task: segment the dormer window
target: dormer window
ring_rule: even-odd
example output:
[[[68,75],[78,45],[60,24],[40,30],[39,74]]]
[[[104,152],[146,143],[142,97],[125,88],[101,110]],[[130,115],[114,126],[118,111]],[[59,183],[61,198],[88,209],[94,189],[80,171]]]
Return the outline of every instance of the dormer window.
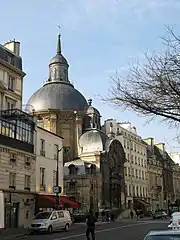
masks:
[[[76,175],[77,173],[77,167],[75,165],[71,164],[69,167],[69,175]]]
[[[95,174],[96,172],[96,165],[92,164],[90,169],[91,173],[91,174]]]

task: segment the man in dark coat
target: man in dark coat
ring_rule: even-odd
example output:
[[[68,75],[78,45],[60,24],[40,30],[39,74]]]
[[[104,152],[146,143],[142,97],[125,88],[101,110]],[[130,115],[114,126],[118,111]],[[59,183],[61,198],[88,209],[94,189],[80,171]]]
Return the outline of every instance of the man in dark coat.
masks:
[[[95,224],[97,221],[97,219],[93,214],[92,210],[89,210],[89,214],[87,216],[87,223],[86,221],[87,227],[86,234],[87,240],[90,240],[90,235],[91,233],[92,240],[95,240]]]

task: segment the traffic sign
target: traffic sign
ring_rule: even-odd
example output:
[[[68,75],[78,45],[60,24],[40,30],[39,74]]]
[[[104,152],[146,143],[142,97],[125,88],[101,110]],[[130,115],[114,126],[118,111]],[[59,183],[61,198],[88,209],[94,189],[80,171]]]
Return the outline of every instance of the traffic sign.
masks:
[[[54,186],[53,189],[53,193],[61,193],[62,189],[60,186]]]

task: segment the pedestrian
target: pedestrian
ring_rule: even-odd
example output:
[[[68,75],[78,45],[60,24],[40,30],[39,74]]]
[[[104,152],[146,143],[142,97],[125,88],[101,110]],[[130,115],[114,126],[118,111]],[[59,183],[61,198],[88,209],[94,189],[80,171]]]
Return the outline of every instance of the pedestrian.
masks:
[[[92,240],[95,240],[95,224],[97,221],[96,217],[94,216],[92,211],[90,208],[89,213],[87,216],[87,220],[86,224],[87,224],[86,234],[87,240],[90,240],[90,233],[91,235]]]
[[[131,219],[133,219],[133,216],[134,214],[132,210],[130,212]]]

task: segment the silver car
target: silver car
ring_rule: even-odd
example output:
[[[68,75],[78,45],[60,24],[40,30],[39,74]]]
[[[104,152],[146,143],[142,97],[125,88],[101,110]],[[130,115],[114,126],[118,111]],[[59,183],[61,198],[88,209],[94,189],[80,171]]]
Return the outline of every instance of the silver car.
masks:
[[[42,232],[46,231],[50,233],[54,231],[62,230],[68,231],[70,226],[72,225],[72,222],[71,217],[69,212],[65,210],[60,210],[56,211],[51,211],[41,212],[36,215],[34,220],[29,227],[29,230],[32,232]]]
[[[180,240],[180,231],[167,230],[163,231],[163,230],[161,231],[150,231],[146,236],[144,239],[145,240]]]

